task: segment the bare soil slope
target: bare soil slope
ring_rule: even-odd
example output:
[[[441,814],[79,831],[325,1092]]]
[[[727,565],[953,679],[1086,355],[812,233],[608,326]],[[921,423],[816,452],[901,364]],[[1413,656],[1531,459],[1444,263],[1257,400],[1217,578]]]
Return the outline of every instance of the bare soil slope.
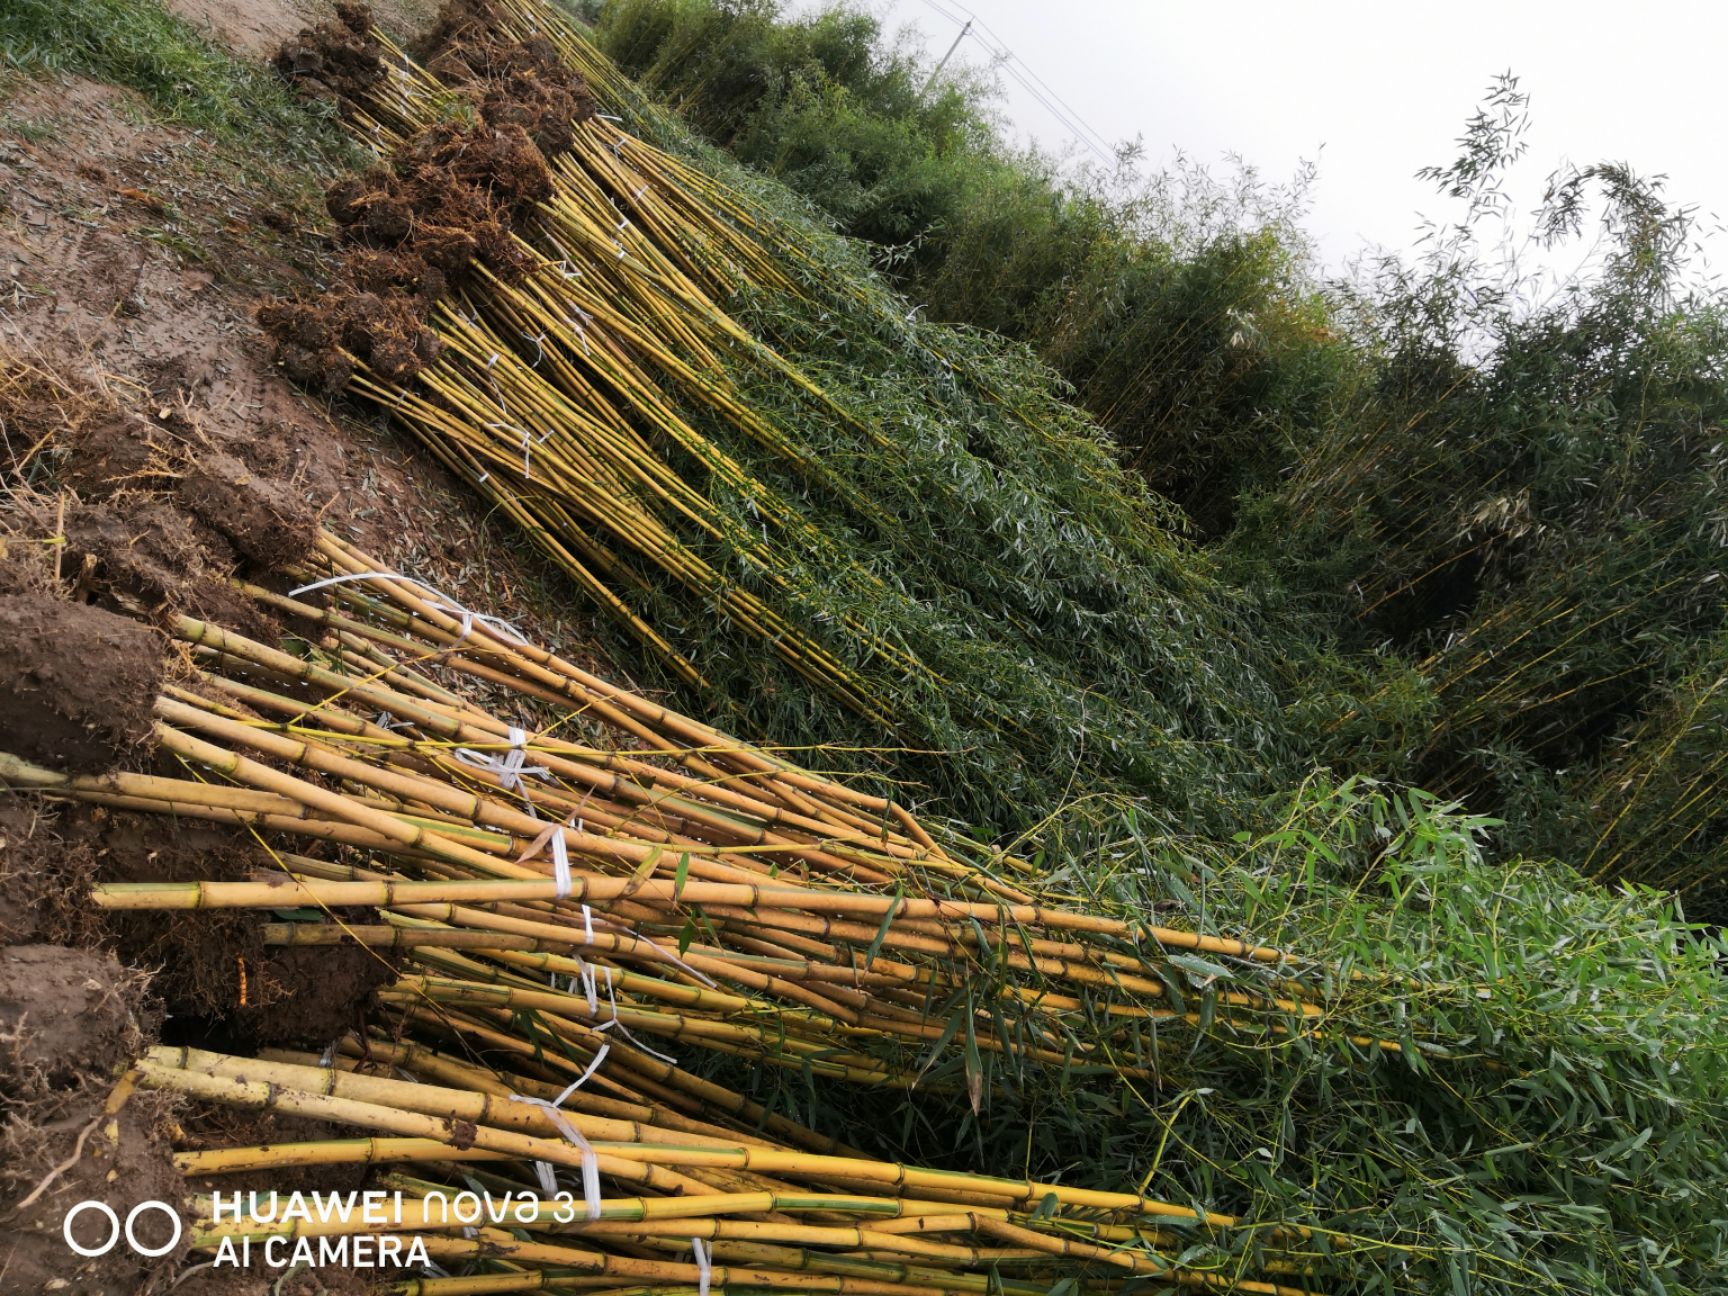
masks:
[[[155,684],[182,668],[155,627],[176,616],[221,616],[273,637],[228,585],[234,576],[283,589],[288,566],[322,524],[480,609],[497,609],[596,669],[623,676],[618,663],[597,657],[559,582],[439,468],[386,428],[309,400],[277,367],[253,317],[259,303],[284,293],[317,293],[338,250],[321,199],[326,180],[231,155],[205,135],[161,122],[133,92],[78,77],[14,82],[0,103],[0,726],[32,733],[36,758],[64,769],[148,768]],[[318,1049],[361,1020],[369,994],[391,970],[368,952],[265,949],[237,923],[222,939],[158,914],[107,921],[83,903],[91,881],[165,879],[189,872],[245,877],[261,862],[260,846],[244,829],[188,828],[169,846],[121,809],[44,810],[0,791],[0,1292],[242,1294],[362,1291],[354,1275],[186,1271],[183,1253],[144,1263],[120,1248],[89,1262],[70,1256],[59,1235],[67,1206],[90,1197],[121,1207],[211,1186],[183,1184],[167,1150],[238,1119],[133,1091],[123,1075],[134,1052],[158,1037],[179,1043],[246,1041]],[[285,37],[330,12],[304,0],[170,0],[170,7],[243,55],[263,61]],[[427,0],[399,0],[376,10],[387,29],[411,38],[432,16]],[[305,1123],[270,1116],[255,1121],[260,1139],[322,1137]],[[259,1187],[354,1187],[312,1179]]]

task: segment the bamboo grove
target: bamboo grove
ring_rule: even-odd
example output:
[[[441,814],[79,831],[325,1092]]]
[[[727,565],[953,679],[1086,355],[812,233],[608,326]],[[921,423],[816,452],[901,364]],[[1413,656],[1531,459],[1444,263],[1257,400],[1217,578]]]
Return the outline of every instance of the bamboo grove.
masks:
[[[993,106],[983,82],[943,77],[941,95],[918,95],[929,71],[871,15],[686,0],[607,0],[586,5],[595,44],[677,109],[677,121],[803,194],[848,235],[877,245],[878,265],[931,316],[1021,339],[1064,375],[1133,468],[1179,504],[1229,572],[1308,621],[1271,632],[1330,645],[1350,670],[1381,677],[1359,688],[1322,669],[1308,688],[1340,696],[1318,733],[1293,736],[1319,761],[1410,781],[1508,820],[1504,848],[1591,862],[1588,871],[1682,889],[1691,913],[1719,920],[1726,859],[1714,754],[1667,725],[1723,672],[1720,578],[1724,304],[1704,249],[1714,227],[1664,175],[1637,171],[1638,156],[1546,169],[1538,141],[1545,100],[1509,73],[1492,79],[1449,164],[1424,168],[1423,238],[1350,267],[1325,264],[1305,210],[1319,168],[1302,167],[1290,183],[1230,165],[1214,176],[1198,158],[1091,169],[1004,144],[987,126]],[[677,133],[632,103],[632,125],[677,148]],[[1526,185],[1544,201],[1525,211],[1507,197]]]
[[[1316,732],[1335,750],[1371,751],[1406,679],[1268,633],[1276,614],[1183,537],[1180,514],[1136,484],[1042,368],[997,340],[925,323],[846,244],[686,140],[555,11],[529,0],[453,5],[423,66],[389,43],[342,108],[345,126],[381,158],[346,215],[474,139],[498,92],[474,67],[524,77],[512,40],[581,73],[598,113],[576,113],[537,193],[448,289],[372,317],[405,366],[346,338],[341,371],[604,608],[672,691],[620,686],[513,624],[308,523],[305,556],[248,553],[216,603],[103,595],[92,554],[74,591],[170,654],[146,707],[150,738],[91,774],[0,746],[0,792],[179,834],[209,824],[257,849],[149,880],[97,875],[69,898],[115,923],[154,923],[368,961],[380,988],[328,1048],[251,1047],[220,1029],[154,1044],[126,1068],[105,1110],[144,1090],[177,1103],[173,1161],[188,1183],[200,1256],[237,1241],[411,1232],[435,1263],[391,1280],[403,1295],[580,1290],[636,1296],[802,1291],[887,1296],[1086,1296],[1172,1287],[1292,1296],[1373,1292],[1716,1294],[1728,1269],[1728,1015],[1720,934],[1687,923],[1668,896],[1485,850],[1494,821],[1428,794],[1312,770]],[[1609,823],[1573,861],[1598,877],[1673,882],[1666,859],[1708,844],[1722,686],[1704,651],[1593,793]],[[402,1194],[403,1221],[224,1216],[219,1193],[307,1171]],[[32,597],[65,605],[66,514],[10,482],[1,537],[50,562]],[[1502,678],[1498,699],[1535,716],[1564,712],[1517,655],[1465,640],[1435,655],[1434,678]],[[1328,493],[1320,460],[1258,524],[1325,529]],[[1574,642],[1581,599],[1503,628],[1560,655]],[[435,1204],[464,1189],[530,1200],[508,1219],[454,1217]],[[185,488],[203,467],[161,457],[126,489]],[[1515,510],[1478,520],[1501,541],[1519,529]],[[1458,708],[1452,745],[1465,750],[1479,712]]]

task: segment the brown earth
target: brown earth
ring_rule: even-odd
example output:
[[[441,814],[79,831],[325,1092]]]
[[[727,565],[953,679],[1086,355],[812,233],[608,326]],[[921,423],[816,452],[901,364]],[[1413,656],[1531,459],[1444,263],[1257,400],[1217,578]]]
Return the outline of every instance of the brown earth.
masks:
[[[148,750],[153,725],[152,708],[161,680],[165,641],[145,624],[100,609],[64,600],[45,590],[0,594],[0,728],[12,753],[59,771],[96,774],[119,762],[133,761]]]
[[[144,1260],[122,1245],[97,1258],[79,1258],[62,1241],[62,1223],[69,1207],[86,1200],[104,1201],[123,1218],[139,1200],[162,1200],[178,1207],[185,1197],[180,1176],[169,1160],[168,1114],[173,1104],[157,1095],[135,1093],[121,1077],[156,1025],[143,990],[145,978],[103,952],[29,943],[0,949],[0,1097],[5,1098],[5,1121],[0,1126],[0,1200],[9,1206],[0,1244],[0,1291],[106,1293],[150,1291],[155,1275],[176,1264],[185,1246],[158,1260]],[[107,1235],[105,1222],[93,1213],[81,1216],[72,1236],[97,1247]],[[168,1242],[165,1219],[140,1219],[138,1233],[147,1244]]]

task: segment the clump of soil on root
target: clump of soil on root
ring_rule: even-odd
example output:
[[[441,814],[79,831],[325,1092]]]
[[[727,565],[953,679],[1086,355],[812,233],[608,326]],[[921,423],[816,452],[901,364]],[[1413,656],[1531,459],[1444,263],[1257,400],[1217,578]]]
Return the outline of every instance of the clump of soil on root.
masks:
[[[345,389],[352,378],[356,359],[386,381],[403,383],[436,361],[441,347],[435,335],[421,323],[420,301],[397,289],[366,293],[336,288],[312,302],[278,302],[259,309],[259,325],[275,339],[277,362],[293,380],[310,389],[334,394]]]
[[[409,138],[397,158],[397,167],[406,184],[421,190],[453,180],[480,194],[494,210],[502,209],[506,217],[524,215],[534,204],[552,196],[552,183],[545,156],[522,125],[508,124],[479,129],[447,121],[433,124]],[[523,255],[512,246],[513,260],[482,244],[480,257],[501,274],[522,263]]]
[[[87,1199],[105,1202],[123,1220],[140,1201],[159,1200],[183,1208],[183,1183],[171,1160],[168,1115],[174,1103],[161,1095],[135,1092],[120,1076],[146,1042],[155,1024],[143,991],[144,978],[102,952],[25,944],[0,950],[0,1092],[8,1111],[0,1132],[0,1212],[6,1219],[0,1264],[7,1292],[142,1292],[176,1257],[148,1259],[122,1244],[97,1257],[78,1257],[65,1245],[61,1229],[68,1208]],[[107,1220],[92,1210],[81,1215],[73,1235],[89,1247],[107,1238]],[[172,1226],[159,1213],[139,1217],[136,1233],[148,1246],[167,1242]]]
[[[362,101],[385,76],[382,60],[383,48],[376,38],[370,13],[364,5],[342,4],[335,5],[336,19],[305,29],[282,45],[272,61],[278,72],[302,95],[331,104],[344,116],[351,115],[357,102]]]
[[[434,302],[467,278],[477,262],[505,280],[518,278],[533,262],[512,235],[510,208],[550,194],[550,180],[543,157],[520,129],[495,131],[444,124],[428,129],[405,147],[394,170],[380,165],[338,181],[327,191],[326,206],[350,247],[332,287],[314,299],[272,303],[258,310],[259,325],[275,340],[277,361],[294,381],[314,390],[336,394],[347,387],[357,362],[385,381],[402,384],[436,361],[440,350],[436,335],[421,322]]]
[[[63,838],[57,830],[58,809],[28,797],[0,797],[0,946],[46,942],[82,946],[97,946],[105,934],[102,916],[90,903],[90,887],[96,871],[96,858],[87,843]]]
[[[155,619],[180,613],[220,622],[255,638],[272,638],[275,629],[260,609],[228,582],[239,560],[233,546],[216,526],[157,495],[128,490],[94,504],[70,496],[61,501],[37,499],[20,506],[7,521],[10,548],[58,535],[63,578],[73,600],[139,619]],[[263,554],[260,566],[268,571],[298,556],[288,547]],[[292,534],[299,534],[302,523],[296,522]]]
[[[583,78],[563,64],[551,43],[540,36],[517,44],[496,40],[497,16],[486,0],[449,0],[422,46],[421,59],[429,71],[449,85],[468,87],[483,120],[493,127],[520,126],[548,158],[572,149],[573,127],[595,116],[596,102]]]
[[[153,729],[152,706],[163,675],[164,642],[158,633],[135,621],[98,608],[65,601],[46,589],[0,594],[0,731],[6,734],[7,748],[21,757],[68,773],[95,773],[141,758],[150,748]]]
[[[163,436],[144,419],[124,411],[115,411],[68,429],[64,440],[70,455],[59,481],[86,499],[102,498],[121,490],[145,487],[164,481],[170,469],[169,454]]]
[[[259,310],[259,323],[276,343],[276,360],[298,384],[333,395],[347,388],[358,364],[385,381],[402,384],[436,361],[439,344],[422,322],[436,300],[462,285],[478,264],[507,282],[525,273],[534,260],[513,235],[514,224],[554,191],[547,158],[573,146],[573,124],[592,116],[595,104],[581,77],[565,68],[545,40],[506,45],[492,37],[485,5],[448,4],[432,37],[432,69],[465,93],[478,122],[438,121],[404,142],[392,160],[335,182],[326,193],[326,207],[347,248],[331,288],[314,299],[271,304]],[[303,47],[324,29],[313,29],[283,51],[277,62],[306,60]],[[353,90],[362,102],[370,84]]]
[[[550,193],[550,180],[543,159],[524,136],[441,123],[420,133],[405,145],[394,169],[379,165],[337,181],[326,192],[326,208],[350,246],[387,251],[439,270],[445,279],[429,297],[458,285],[477,259],[502,277],[517,277],[529,262],[524,251],[511,239],[511,206]]]
[[[203,455],[182,479],[178,494],[180,504],[220,532],[240,555],[255,566],[266,570],[294,562],[308,554],[317,540],[317,518],[286,483],[254,472],[239,460],[218,452]]]
[[[127,963],[152,971],[151,989],[169,1009],[164,1041],[210,1047],[210,1040],[295,1045],[317,1051],[356,1026],[374,989],[394,978],[395,964],[360,946],[288,947],[264,945],[261,914],[246,910],[177,912],[135,912],[109,914],[108,926],[115,949]],[[184,825],[165,843],[157,823],[128,814],[97,811],[74,833],[92,843],[98,877],[112,882],[244,881],[274,870],[274,863],[245,831],[213,825]],[[369,921],[359,912],[340,911],[350,921]]]
[[[121,967],[109,954],[54,945],[30,944],[0,948],[0,1091],[10,1102],[39,1102],[91,1075],[116,1077],[140,1050],[144,1040],[142,977]]]
[[[147,420],[121,409],[95,391],[65,381],[31,365],[0,364],[0,428],[5,434],[6,469],[21,473],[28,460],[41,453],[54,468],[58,482],[87,498],[98,498],[127,487],[152,482],[170,469],[163,437]]]

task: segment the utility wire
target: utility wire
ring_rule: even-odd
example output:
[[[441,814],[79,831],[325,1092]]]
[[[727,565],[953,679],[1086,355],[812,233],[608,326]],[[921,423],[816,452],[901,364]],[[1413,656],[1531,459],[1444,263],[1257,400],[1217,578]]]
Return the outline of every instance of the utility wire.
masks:
[[[959,0],[949,1],[990,37],[1003,56],[1018,63],[1021,69],[1057,104],[1065,111],[1067,118],[1078,124],[1094,141],[1108,152],[1113,152],[1113,144],[1092,126],[1047,83],[1037,73],[1024,59],[1015,54],[989,24]]]
[[[993,61],[1078,142],[1087,148],[1106,165],[1115,165],[1117,158],[1109,143],[1070,106],[982,20],[963,4],[954,4],[968,18],[962,18],[938,0],[922,0],[927,6],[948,20],[969,30],[973,25],[988,34],[988,38],[975,32],[971,33],[992,57]]]

